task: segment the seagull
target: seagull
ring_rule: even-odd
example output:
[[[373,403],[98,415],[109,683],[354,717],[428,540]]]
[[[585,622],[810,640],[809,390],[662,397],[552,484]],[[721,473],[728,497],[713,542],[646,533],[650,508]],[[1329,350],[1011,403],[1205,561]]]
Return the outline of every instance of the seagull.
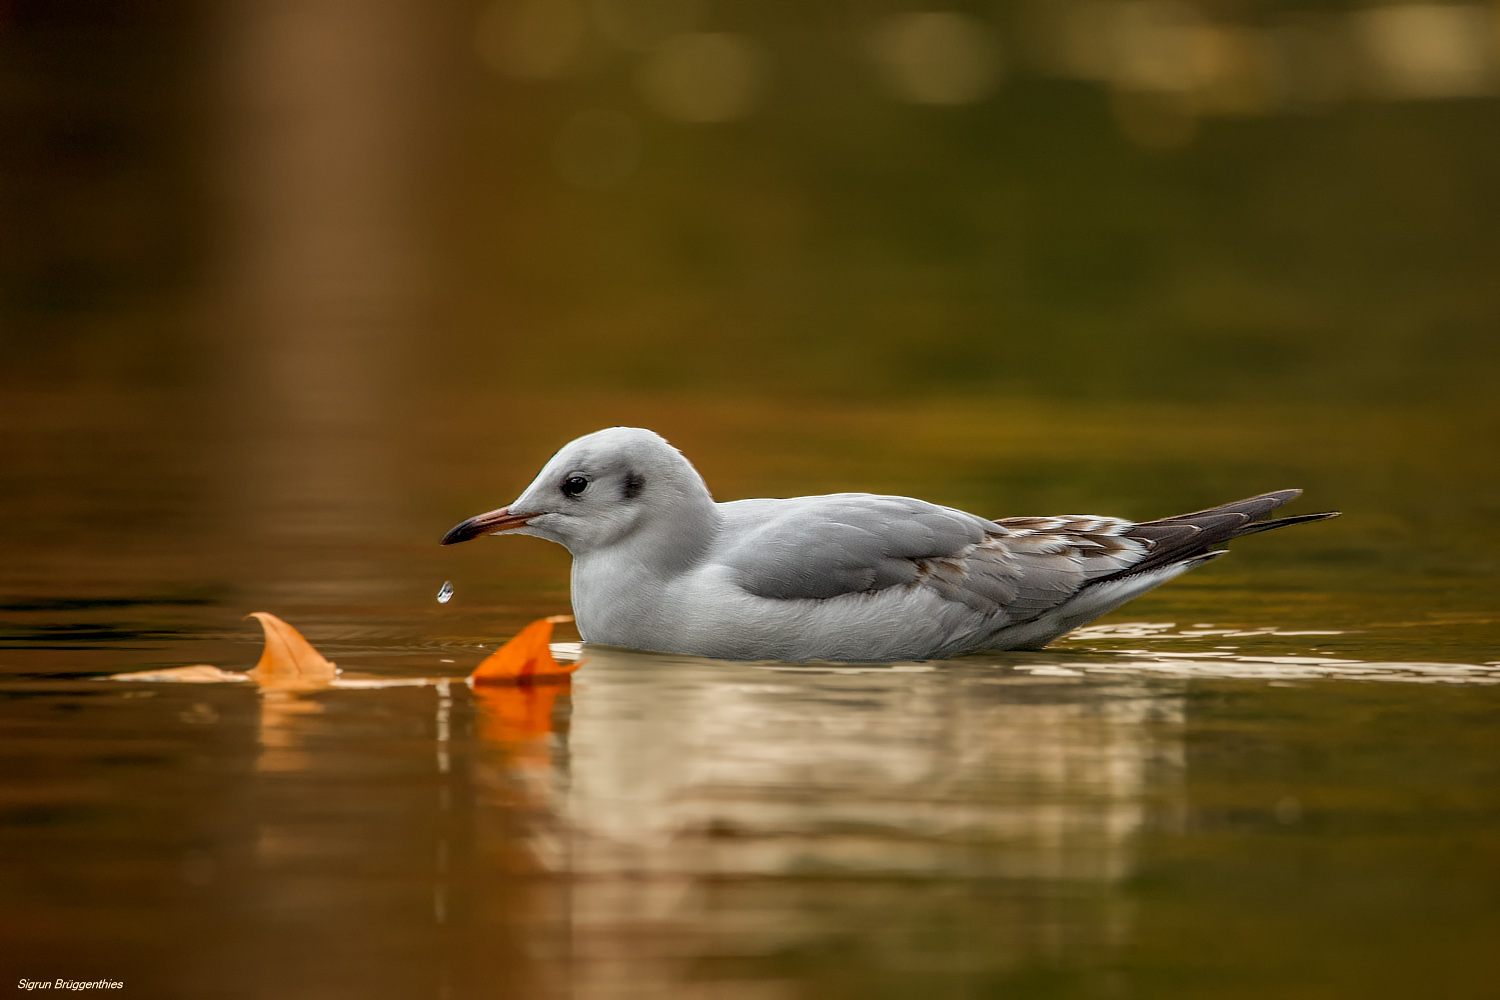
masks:
[[[1037,649],[1179,575],[1226,553],[1211,547],[1240,536],[1338,515],[1336,511],[1256,520],[1302,493],[1291,488],[1192,513],[1142,523],[1102,516],[1011,517],[996,520],[912,498],[859,493],[715,502],[700,474],[683,454],[650,429],[612,427],[580,437],[560,449],[512,504],[463,520],[441,539],[446,546],[487,534],[528,534],[561,544],[572,554],[572,604],[584,642],[734,660],[882,662],[937,659],[986,650]]]

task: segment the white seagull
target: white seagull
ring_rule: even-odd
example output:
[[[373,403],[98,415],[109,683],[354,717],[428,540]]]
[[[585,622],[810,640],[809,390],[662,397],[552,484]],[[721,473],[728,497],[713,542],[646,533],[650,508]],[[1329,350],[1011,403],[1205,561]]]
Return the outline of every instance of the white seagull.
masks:
[[[616,426],[581,437],[561,448],[513,504],[464,520],[442,538],[445,545],[487,534],[527,534],[559,543],[572,553],[572,601],[577,625],[585,642],[737,660],[885,661],[942,658],[983,650],[1035,649],[1224,552],[1208,547],[1242,535],[1335,516],[1337,511],[1255,521],[1302,491],[1278,491],[1194,513],[1141,523],[1096,515],[991,519],[911,498],[854,493],[716,503],[699,473],[677,449],[651,430]]]

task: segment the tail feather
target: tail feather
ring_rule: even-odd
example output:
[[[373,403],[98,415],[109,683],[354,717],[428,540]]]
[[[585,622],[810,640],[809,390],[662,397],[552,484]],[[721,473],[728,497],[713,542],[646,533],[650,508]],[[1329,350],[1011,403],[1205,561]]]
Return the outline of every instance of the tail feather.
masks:
[[[1292,525],[1327,519],[1339,516],[1341,512],[1335,511],[1292,516],[1262,521],[1255,521],[1245,525],[1235,532],[1234,538]]]
[[[1268,493],[1198,511],[1161,519],[1161,521],[1188,521],[1207,515],[1225,514],[1229,513],[1242,514],[1250,518],[1258,518],[1280,506],[1302,496],[1302,489],[1288,489]]]
[[[1200,511],[1133,525],[1124,531],[1123,535],[1146,543],[1148,551],[1144,559],[1132,566],[1092,581],[1091,585],[1134,575],[1207,555],[1211,546],[1242,536],[1295,524],[1335,517],[1339,512],[1325,512],[1266,520],[1255,520],[1302,494],[1302,490],[1292,489],[1264,494]]]

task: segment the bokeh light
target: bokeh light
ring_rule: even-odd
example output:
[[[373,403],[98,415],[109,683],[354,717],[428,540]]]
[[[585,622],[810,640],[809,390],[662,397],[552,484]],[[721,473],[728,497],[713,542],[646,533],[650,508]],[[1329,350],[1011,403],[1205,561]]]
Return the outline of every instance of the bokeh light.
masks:
[[[1417,99],[1467,97],[1494,94],[1498,83],[1497,24],[1493,7],[1435,4],[1400,4],[1364,9],[1353,14],[1354,31],[1368,62],[1370,92],[1376,96]]]
[[[648,53],[640,69],[639,86],[647,101],[664,116],[684,122],[707,123],[728,121],[743,117],[755,108],[766,86],[766,59],[754,42],[740,35],[718,32],[682,33],[667,39]]]
[[[877,26],[870,40],[870,49],[892,91],[903,100],[919,104],[942,105],[969,104],[989,95],[999,81],[1001,67],[999,45],[992,31],[977,19],[960,13],[933,11],[892,15]]]

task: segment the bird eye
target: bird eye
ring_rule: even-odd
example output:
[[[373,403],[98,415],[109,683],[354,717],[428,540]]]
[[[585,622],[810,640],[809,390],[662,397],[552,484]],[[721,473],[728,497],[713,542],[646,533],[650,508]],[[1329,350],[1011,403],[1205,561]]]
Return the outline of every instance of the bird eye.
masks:
[[[570,476],[562,482],[560,489],[565,495],[571,497],[576,497],[582,493],[587,487],[589,482],[585,477],[579,476]]]

